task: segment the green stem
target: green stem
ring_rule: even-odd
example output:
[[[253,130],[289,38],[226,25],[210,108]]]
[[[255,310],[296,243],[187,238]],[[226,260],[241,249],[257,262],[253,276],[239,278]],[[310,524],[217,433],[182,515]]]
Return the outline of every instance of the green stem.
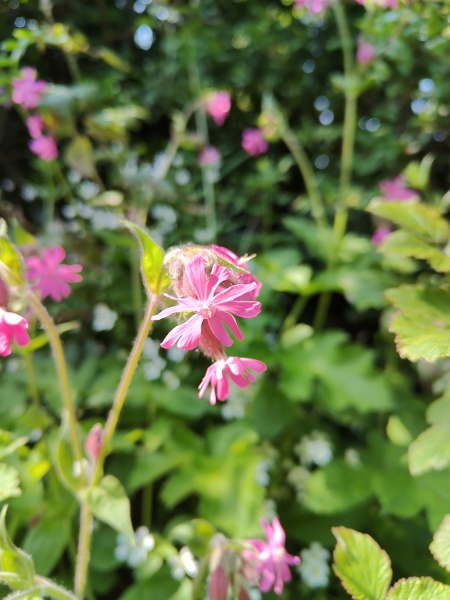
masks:
[[[72,398],[67,368],[61,340],[52,318],[51,317],[44,306],[34,293],[30,292],[29,297],[30,303],[41,322],[47,333],[53,353],[54,360],[58,375],[61,392],[64,405],[67,414],[72,448],[74,454],[75,460],[81,462],[83,454],[77,428],[77,422],[74,405]]]
[[[75,596],[70,592],[64,588],[56,584],[52,581],[48,579],[39,576],[35,576],[35,582],[38,587],[44,594],[47,598],[47,596],[55,600],[77,600]]]
[[[282,332],[286,331],[292,327],[297,323],[299,318],[305,307],[309,299],[309,296],[304,296],[300,295],[297,298],[289,313],[285,319],[283,323]]]
[[[39,394],[36,381],[35,373],[33,361],[33,353],[25,351],[24,355],[27,374],[30,391],[30,393],[34,406],[38,408],[40,407],[40,401]]]
[[[311,202],[311,208],[312,214],[318,225],[321,227],[326,225],[325,212],[317,181],[313,169],[306,153],[302,145],[289,127],[286,126],[282,134],[282,139],[290,151],[294,158],[303,178],[305,184],[306,190]]]
[[[152,317],[155,313],[158,295],[152,294],[149,301],[135,341],[130,354],[114,398],[113,404],[104,429],[102,445],[92,480],[92,487],[97,485],[102,475],[104,463],[111,440],[116,429],[121,411],[125,402],[126,396],[141,355],[144,343],[148,336],[152,326]],[[82,600],[86,586],[92,528],[92,514],[87,504],[82,504],[80,522],[79,540],[75,579],[75,587],[77,598]]]

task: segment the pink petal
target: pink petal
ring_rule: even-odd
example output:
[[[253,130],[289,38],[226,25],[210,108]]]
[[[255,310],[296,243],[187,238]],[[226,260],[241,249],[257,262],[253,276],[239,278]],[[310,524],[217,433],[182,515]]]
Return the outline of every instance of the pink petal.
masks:
[[[185,350],[192,350],[198,346],[201,334],[201,328],[203,321],[203,317],[198,314],[194,314],[189,320],[182,324],[175,327],[166,337],[161,344],[161,347],[167,349],[172,347],[178,339],[178,347]]]

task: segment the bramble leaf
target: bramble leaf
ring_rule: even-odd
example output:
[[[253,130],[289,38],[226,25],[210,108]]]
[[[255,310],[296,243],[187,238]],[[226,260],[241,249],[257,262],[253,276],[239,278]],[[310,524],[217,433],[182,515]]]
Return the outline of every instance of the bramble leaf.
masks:
[[[387,290],[386,295],[387,299],[399,310],[392,319],[389,330],[396,335],[397,350],[402,357],[414,361],[421,359],[433,362],[440,358],[450,356],[450,314],[448,310],[450,299],[450,293],[442,289],[431,289],[418,286],[406,285],[395,289]]]
[[[411,577],[411,578],[399,580],[390,590],[386,600],[450,600],[450,587],[429,577],[417,578],[419,577]]]
[[[422,432],[419,436],[409,447],[408,460],[409,458],[409,467],[412,475],[417,476],[431,470],[441,470],[447,467],[450,463],[450,427],[444,424],[439,425],[435,425]]]
[[[392,576],[391,563],[389,557],[370,536],[344,527],[336,527],[331,530],[338,541],[334,551],[334,571],[341,581],[342,585],[354,600],[385,600]]]
[[[450,571],[450,515],[447,515],[439,527],[434,536],[430,548],[431,552],[440,565],[448,571]]]

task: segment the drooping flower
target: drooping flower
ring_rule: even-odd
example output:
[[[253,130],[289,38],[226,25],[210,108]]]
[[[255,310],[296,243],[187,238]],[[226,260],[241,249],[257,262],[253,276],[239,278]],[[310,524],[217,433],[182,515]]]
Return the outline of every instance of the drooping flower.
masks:
[[[312,15],[321,13],[328,8],[330,0],[294,0],[296,8],[306,8]]]
[[[231,346],[233,342],[224,325],[228,326],[237,339],[242,340],[243,336],[233,315],[245,318],[251,318],[257,316],[261,309],[261,303],[241,298],[256,288],[256,284],[235,284],[225,289],[220,285],[231,278],[229,270],[214,263],[208,280],[205,271],[205,263],[201,255],[197,255],[185,266],[186,277],[195,291],[196,297],[177,298],[166,294],[167,297],[175,301],[178,305],[165,309],[151,319],[158,320],[177,313],[194,313],[187,321],[175,327],[166,337],[160,345],[164,348],[171,348],[176,342],[178,347],[187,350],[192,350],[197,347],[202,336],[202,329],[206,326],[213,335],[225,346]]]
[[[370,63],[373,59],[375,55],[375,49],[373,45],[366,41],[363,37],[359,37],[358,39],[357,58],[357,62],[361,65],[366,65]]]
[[[371,240],[373,245],[378,246],[385,240],[392,231],[391,231],[390,227],[386,226],[379,226],[375,231],[372,236]]]
[[[76,264],[72,265],[61,264],[66,255],[64,249],[60,246],[43,249],[42,256],[31,256],[25,259],[27,270],[27,277],[32,284],[33,288],[41,293],[41,298],[51,297],[54,301],[58,302],[69,296],[71,289],[68,284],[72,282],[79,282],[83,279],[79,273],[82,269],[81,265]]]
[[[0,356],[7,356],[11,353],[13,340],[20,346],[26,346],[31,341],[27,332],[28,327],[28,323],[25,318],[15,313],[6,310],[0,307]]]
[[[222,125],[226,119],[231,109],[231,98],[229,93],[224,91],[220,91],[216,92],[212,92],[206,96],[205,107],[207,112],[218,126]]]
[[[254,290],[248,295],[252,299],[256,299],[258,296],[262,286],[262,284],[251,272],[246,269],[246,263],[255,255],[249,256],[245,255],[240,257],[230,250],[224,247],[212,244],[211,249],[220,257],[226,260],[236,266],[247,271],[246,273],[238,273],[238,282],[244,284],[255,283],[257,284]]]
[[[200,154],[198,158],[198,166],[204,166],[211,165],[217,163],[221,160],[221,155],[220,151],[216,148],[212,146],[208,146],[203,149]]]
[[[417,192],[414,190],[406,187],[403,177],[400,175],[394,178],[386,180],[380,183],[379,186],[382,192],[384,201],[406,201],[413,200],[418,198]]]
[[[254,569],[260,576],[259,587],[262,592],[267,592],[273,587],[274,592],[279,595],[283,592],[283,583],[291,580],[291,574],[289,566],[300,564],[300,558],[289,554],[285,548],[285,533],[278,519],[274,518],[271,525],[266,521],[262,519],[261,523],[266,535],[267,542],[257,539],[247,540],[248,544],[252,545],[254,549],[247,549],[242,552],[245,559],[252,563]]]
[[[211,405],[215,405],[217,400],[222,401],[227,399],[229,391],[229,385],[228,376],[238,387],[245,388],[256,379],[251,371],[255,371],[259,373],[264,372],[267,368],[264,362],[256,359],[233,357],[227,357],[213,363],[207,370],[203,379],[199,386],[199,398],[203,397],[208,387],[211,386],[209,401]]]
[[[267,151],[269,146],[267,142],[264,138],[261,130],[257,128],[246,128],[242,134],[242,140],[241,144],[246,153],[252,156],[257,156],[263,154]]]
[[[55,160],[58,156],[58,149],[54,137],[49,135],[45,135],[31,140],[29,143],[29,147],[31,151],[35,154],[42,160],[46,161],[50,161]]]
[[[41,116],[37,114],[28,116],[26,123],[30,137],[34,139],[40,138],[42,136],[44,128],[44,122]]]
[[[12,94],[12,101],[22,106],[26,110],[34,109],[38,104],[43,93],[44,93],[48,86],[46,82],[42,80],[36,80],[37,73],[35,68],[28,67],[24,67],[21,72],[21,78],[12,78],[12,85],[13,89]]]

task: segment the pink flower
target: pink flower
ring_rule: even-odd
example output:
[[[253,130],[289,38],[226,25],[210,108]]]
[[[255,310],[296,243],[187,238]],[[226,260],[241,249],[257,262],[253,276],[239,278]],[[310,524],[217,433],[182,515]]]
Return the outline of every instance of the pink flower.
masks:
[[[285,548],[285,533],[278,519],[274,518],[272,522],[272,526],[266,521],[262,519],[261,523],[266,535],[267,542],[259,540],[248,540],[248,543],[254,546],[254,550],[243,550],[243,557],[252,562],[255,569],[261,576],[259,587],[262,592],[267,592],[273,587],[275,593],[279,595],[283,592],[283,583],[291,580],[291,576],[289,565],[297,565],[301,562],[299,557],[288,554]]]
[[[260,373],[265,371],[267,367],[264,362],[254,359],[249,358],[227,357],[214,363],[208,368],[204,377],[199,386],[199,397],[202,398],[209,385],[211,385],[211,389],[209,401],[211,405],[216,404],[216,400],[223,401],[227,399],[229,392],[229,387],[228,376],[238,387],[245,388],[256,380],[255,376],[249,371],[252,370]]]
[[[12,78],[12,85],[13,88],[12,97],[13,102],[22,106],[26,110],[34,109],[38,104],[43,93],[44,93],[48,86],[46,82],[42,80],[36,80],[36,69],[29,67],[24,67],[21,72],[21,78]]]
[[[377,228],[372,236],[371,240],[373,244],[373,245],[377,246],[381,245],[381,244],[391,232],[391,229],[387,226],[381,226]]]
[[[188,351],[196,348],[202,336],[202,328],[206,326],[221,343],[226,346],[231,346],[233,342],[224,325],[228,326],[237,339],[243,340],[242,334],[233,315],[245,318],[251,318],[257,316],[261,309],[261,303],[254,301],[243,300],[240,298],[255,289],[256,284],[236,284],[224,289],[220,286],[231,277],[229,270],[217,264],[213,265],[209,279],[206,278],[204,259],[197,254],[186,266],[186,275],[197,297],[176,298],[166,294],[167,297],[177,302],[178,306],[169,307],[151,319],[158,320],[176,313],[194,313],[187,321],[175,327],[166,337],[160,345],[164,348],[169,349],[177,342],[178,347]]]
[[[58,150],[55,139],[52,136],[46,135],[31,140],[29,143],[29,147],[32,152],[38,156],[41,160],[48,161],[52,161],[58,157]]]
[[[83,278],[78,274],[82,269],[81,264],[69,265],[61,264],[67,254],[61,246],[55,246],[55,247],[43,249],[42,257],[36,256],[32,256],[25,259],[25,263],[27,267],[27,278],[32,282],[33,288],[41,293],[41,298],[51,297],[54,301],[58,302],[69,296],[71,289],[68,282],[80,282]]]
[[[242,140],[241,144],[243,149],[251,156],[257,156],[267,152],[268,148],[268,143],[264,138],[260,129],[254,128],[246,128],[243,132],[242,136]]]
[[[217,126],[221,126],[227,118],[231,108],[231,99],[229,93],[223,91],[209,93],[205,101],[205,107],[207,112],[213,119]]]
[[[329,4],[329,0],[294,0],[296,8],[305,8],[312,14],[318,14],[323,11],[327,9]]]
[[[12,343],[14,339],[19,346],[26,346],[31,341],[26,330],[28,329],[28,323],[24,317],[0,308],[0,356],[8,356],[11,352]]]
[[[208,146],[202,150],[198,158],[198,166],[205,166],[213,164],[219,162],[221,159],[221,155],[220,151],[216,148],[212,146]]]
[[[358,39],[357,58],[357,62],[361,65],[366,65],[370,63],[373,59],[375,55],[375,48],[368,42],[364,38],[360,37]]]
[[[413,190],[406,187],[402,176],[398,176],[392,179],[386,180],[379,184],[381,190],[385,201],[406,201],[410,200],[417,199],[417,193]]]
[[[262,283],[252,275],[253,274],[246,269],[246,263],[251,258],[246,255],[239,257],[233,252],[227,248],[212,244],[211,249],[220,257],[241,269],[245,269],[247,272],[238,274],[238,283],[248,284],[253,283],[257,284],[254,290],[247,295],[253,300],[257,298],[262,287]]]
[[[44,128],[44,121],[40,115],[35,114],[29,116],[26,121],[26,123],[30,137],[34,139],[39,138],[42,136]]]

